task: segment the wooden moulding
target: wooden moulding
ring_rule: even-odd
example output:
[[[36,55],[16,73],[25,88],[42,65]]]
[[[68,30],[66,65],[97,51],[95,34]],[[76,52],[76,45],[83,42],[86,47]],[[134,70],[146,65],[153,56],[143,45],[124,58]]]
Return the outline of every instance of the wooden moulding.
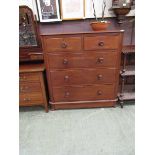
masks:
[[[68,109],[83,108],[96,108],[111,107],[115,107],[116,103],[116,101],[119,99],[114,99],[116,100],[106,100],[90,101],[83,101],[67,102],[56,102],[54,103],[50,102],[51,106],[52,111],[53,110],[64,109]]]

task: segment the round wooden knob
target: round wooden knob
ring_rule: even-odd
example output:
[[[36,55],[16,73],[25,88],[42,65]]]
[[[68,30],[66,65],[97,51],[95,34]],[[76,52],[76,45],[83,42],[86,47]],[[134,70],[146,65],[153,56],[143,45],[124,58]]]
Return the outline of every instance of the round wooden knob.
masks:
[[[66,59],[64,59],[63,62],[63,64],[67,65],[68,64],[68,60]]]
[[[70,93],[69,92],[65,92],[65,97],[69,97]]]
[[[26,76],[21,76],[20,75],[19,80],[25,80],[26,78]]]
[[[103,77],[104,76],[100,74],[98,75],[97,76],[98,80],[101,80]]]
[[[98,58],[98,62],[101,63],[103,63],[104,58],[100,57],[102,58]]]
[[[63,42],[61,45],[62,48],[67,48],[67,43]]]
[[[104,42],[102,41],[101,41],[97,44],[100,46],[104,46]]]
[[[103,94],[101,90],[98,90],[97,93],[98,95],[102,95]]]
[[[69,80],[69,76],[67,74],[64,78],[65,81],[68,81]]]

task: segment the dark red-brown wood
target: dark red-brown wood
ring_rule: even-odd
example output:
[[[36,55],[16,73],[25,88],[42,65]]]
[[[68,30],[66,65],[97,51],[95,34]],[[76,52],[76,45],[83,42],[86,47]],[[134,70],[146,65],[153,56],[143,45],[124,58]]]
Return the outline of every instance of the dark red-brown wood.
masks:
[[[91,31],[71,32],[60,34],[50,33],[42,34],[42,40],[44,52],[44,55],[47,72],[48,85],[50,97],[50,101],[53,109],[71,108],[100,107],[115,106],[117,98],[117,95],[119,79],[120,62],[123,36],[123,31],[117,30],[116,31],[112,30],[113,31],[103,31],[97,32]]]
[[[19,106],[27,106],[40,105],[45,107],[45,111],[48,112],[48,105],[46,93],[45,86],[44,78],[43,73],[45,69],[45,68],[44,64],[24,64],[19,66]]]
[[[30,12],[31,16],[31,20],[29,24],[29,27],[32,27],[34,30],[34,34],[36,37],[37,45],[35,46],[23,46],[19,48],[19,61],[22,62],[34,61],[43,60],[42,44],[41,43],[40,33],[38,27],[38,25],[34,17],[32,10],[27,6],[23,5],[24,6],[19,6],[19,14],[22,11],[26,13],[29,12]],[[18,20],[22,21],[21,19]],[[19,24],[21,24],[20,21]]]

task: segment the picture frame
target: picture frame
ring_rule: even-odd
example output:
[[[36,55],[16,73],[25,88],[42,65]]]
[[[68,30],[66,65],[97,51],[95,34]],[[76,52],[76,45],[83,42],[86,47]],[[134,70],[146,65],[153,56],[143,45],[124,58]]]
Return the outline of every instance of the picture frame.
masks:
[[[64,20],[71,20],[84,19],[85,13],[85,0],[60,0],[61,12],[61,19]]]
[[[61,21],[60,16],[59,5],[59,1],[57,0],[36,0],[37,4],[38,11],[40,22],[50,22]]]

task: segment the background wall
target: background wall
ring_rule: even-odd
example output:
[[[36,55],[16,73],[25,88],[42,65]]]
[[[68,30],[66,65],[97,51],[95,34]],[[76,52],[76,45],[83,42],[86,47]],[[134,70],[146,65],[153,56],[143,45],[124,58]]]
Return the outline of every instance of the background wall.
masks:
[[[38,21],[39,19],[37,9],[36,1],[34,0],[19,0],[19,5],[26,5],[31,8],[34,14],[35,15],[36,15]]]
[[[36,0],[19,0],[19,5],[26,5],[30,7],[33,11],[33,13],[37,16],[37,20],[39,20],[37,9]],[[113,12],[114,11],[109,11],[109,10],[112,6],[112,0],[107,0],[106,3],[107,6],[105,12],[105,17],[113,17],[115,16]],[[94,18],[93,13],[93,9],[88,9],[88,12],[87,9],[86,9],[86,13],[87,14],[85,14],[87,18]],[[101,8],[100,10],[101,6],[100,5],[96,5],[96,9],[97,11],[98,9],[97,14],[99,17],[101,13]],[[91,2],[91,0],[86,0],[86,7],[87,8],[88,8],[92,7]],[[134,16],[135,14],[135,10],[131,10],[127,16]],[[93,0],[96,1],[103,1],[101,0]]]

